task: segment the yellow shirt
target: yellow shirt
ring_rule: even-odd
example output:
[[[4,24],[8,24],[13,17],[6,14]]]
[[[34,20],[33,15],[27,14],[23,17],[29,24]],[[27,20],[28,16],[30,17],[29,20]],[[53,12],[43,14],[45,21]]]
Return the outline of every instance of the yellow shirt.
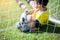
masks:
[[[33,17],[35,17],[33,18],[39,20],[41,24],[47,24],[48,23],[49,15],[49,11],[36,11],[38,12],[34,13]]]

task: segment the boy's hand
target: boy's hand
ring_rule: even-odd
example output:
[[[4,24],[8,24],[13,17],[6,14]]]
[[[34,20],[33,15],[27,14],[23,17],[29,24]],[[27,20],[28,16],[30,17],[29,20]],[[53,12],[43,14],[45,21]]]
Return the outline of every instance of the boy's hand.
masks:
[[[27,6],[23,4],[25,3],[21,2],[21,0],[16,0],[19,6],[20,8],[21,6],[21,9],[25,10],[23,11],[28,10]]]
[[[28,11],[29,14],[33,14],[34,13],[34,9]]]

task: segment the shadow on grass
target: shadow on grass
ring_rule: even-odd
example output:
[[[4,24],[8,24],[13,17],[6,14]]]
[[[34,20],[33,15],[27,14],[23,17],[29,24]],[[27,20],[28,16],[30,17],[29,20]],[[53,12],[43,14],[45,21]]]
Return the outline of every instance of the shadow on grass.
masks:
[[[39,30],[35,31],[31,31],[30,33],[44,33],[42,32],[54,33],[60,34],[60,27],[55,27],[55,24],[51,24],[50,22],[50,24],[43,26],[41,26]]]
[[[56,33],[60,34],[60,27],[55,27],[50,25],[48,26],[43,26],[45,27],[42,26],[39,31],[51,33]]]

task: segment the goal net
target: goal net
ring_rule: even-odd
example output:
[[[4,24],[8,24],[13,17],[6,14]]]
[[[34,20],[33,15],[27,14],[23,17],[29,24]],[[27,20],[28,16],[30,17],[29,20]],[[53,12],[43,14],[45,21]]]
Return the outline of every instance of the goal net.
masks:
[[[16,26],[16,22],[19,22],[20,17],[22,12],[24,11],[22,10],[21,10],[16,1],[17,0],[0,0],[0,40],[60,40],[60,0],[49,0],[48,7],[50,15],[50,22],[52,23],[48,24],[46,25],[48,26],[42,26],[42,28],[40,29],[38,29],[37,33],[36,31],[32,33],[33,32],[29,33],[26,33],[26,34],[22,32],[19,32],[21,31],[17,29]],[[30,9],[32,7],[28,4],[27,4],[26,0],[22,0],[22,2],[26,4]],[[35,35],[35,33],[36,33],[36,34]]]

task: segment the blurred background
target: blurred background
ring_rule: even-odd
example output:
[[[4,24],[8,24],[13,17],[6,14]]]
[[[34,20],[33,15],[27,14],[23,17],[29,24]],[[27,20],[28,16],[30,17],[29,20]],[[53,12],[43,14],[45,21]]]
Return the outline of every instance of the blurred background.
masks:
[[[0,0],[0,40],[60,40],[60,24],[59,27],[55,27],[57,25],[58,26],[58,24],[55,24],[54,26],[50,26],[50,27],[48,27],[48,30],[44,27],[41,29],[42,33],[41,32],[37,34],[37,32],[33,32],[33,33],[24,33],[19,31],[21,31],[16,28],[16,22],[18,22],[20,19],[19,19],[22,12],[24,11],[19,8],[19,5],[17,4],[16,0]],[[48,7],[49,8],[50,16],[55,19],[60,20],[60,0],[49,0]],[[22,0],[22,1],[30,10],[32,7],[26,2],[26,0]],[[53,27],[51,28],[51,27]],[[47,30],[47,31],[46,30]],[[51,30],[52,30],[52,31]],[[48,31],[49,31],[49,32]],[[51,32],[50,31],[51,31]],[[56,32],[55,32],[56,31]]]

